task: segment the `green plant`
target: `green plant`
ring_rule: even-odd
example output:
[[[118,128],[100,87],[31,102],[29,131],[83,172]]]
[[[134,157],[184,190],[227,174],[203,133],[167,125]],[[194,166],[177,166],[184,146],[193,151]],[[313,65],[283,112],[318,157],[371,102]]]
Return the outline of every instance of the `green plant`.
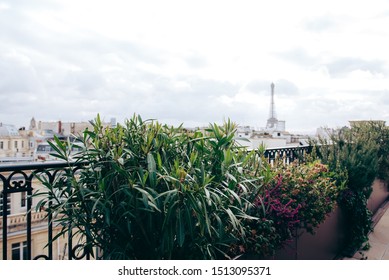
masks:
[[[235,259],[247,254],[258,258],[268,258],[289,240],[295,227],[303,227],[311,232],[332,208],[336,191],[325,166],[318,163],[286,166],[278,165],[273,169],[263,157],[264,149],[249,151],[235,143],[236,125],[229,120],[222,125],[212,124],[205,130],[188,131],[180,127],[170,127],[151,120],[145,120],[135,115],[123,124],[113,128],[103,127],[99,115],[93,123],[93,131],[86,130],[77,143],[63,142],[56,138],[51,145],[55,151],[55,156],[69,162],[69,167],[51,183],[44,175],[39,177],[46,188],[36,195],[42,197],[36,208],[46,210],[62,228],[54,239],[69,232],[80,238],[79,243],[88,252],[97,247],[100,253],[94,257],[104,259]],[[80,152],[74,155],[69,152],[77,144]]]
[[[258,219],[246,214],[251,202],[245,198],[258,192],[261,186],[258,179],[247,179],[245,154],[234,142],[235,125],[229,121],[222,126],[212,125],[204,133],[200,131],[188,132],[181,127],[175,128],[161,125],[151,120],[143,121],[139,115],[114,128],[103,127],[99,115],[93,124],[94,131],[85,131],[80,146],[83,150],[72,157],[80,167],[75,173],[70,169],[52,184],[41,178],[46,188],[38,207],[45,206],[47,212],[53,214],[55,219],[63,228],[57,237],[70,231],[83,237],[82,242],[84,248],[90,252],[92,247],[99,247],[102,259],[196,259],[233,258],[231,244],[249,237],[243,221]],[[56,152],[56,156],[70,162],[69,150],[72,143],[64,143],[56,139],[52,146]]]
[[[314,233],[314,229],[318,227],[325,219],[330,212],[334,209],[337,197],[342,188],[337,186],[336,185],[332,175],[327,166],[317,161],[301,164],[293,163],[287,166],[281,166],[278,177],[281,182],[281,197],[285,202],[292,201],[292,205],[296,207],[299,206],[298,216],[299,222],[299,227],[304,229],[311,233]]]
[[[339,197],[339,204],[343,210],[346,216],[345,223],[346,235],[344,239],[343,253],[347,255],[351,255],[364,243],[368,241],[368,235],[371,230],[371,213],[367,208],[367,201],[372,191],[372,183],[376,177],[383,173],[388,167],[387,162],[388,156],[387,145],[384,139],[388,138],[388,131],[383,122],[367,121],[369,122],[353,122],[350,128],[344,128],[330,135],[330,140],[322,139],[315,143],[315,154],[325,163],[329,165],[330,169],[337,174],[338,184],[344,178],[347,182],[347,186],[341,193]]]
[[[234,249],[242,251],[256,258],[266,258],[273,255],[279,249],[296,237],[296,228],[304,229],[308,232],[313,234],[315,230],[325,219],[330,212],[334,209],[337,197],[340,191],[333,178],[333,174],[329,172],[328,167],[317,161],[304,164],[299,164],[295,162],[289,165],[284,165],[280,160],[273,168],[263,156],[256,165],[262,167],[257,170],[259,175],[263,179],[264,186],[261,192],[257,194],[254,200],[254,206],[250,209],[249,214],[261,219],[247,222],[246,226],[250,229],[251,237],[246,239],[246,243],[235,245]],[[256,152],[261,156],[261,151]]]
[[[376,136],[376,140],[379,146],[378,151],[379,162],[378,163],[379,167],[378,168],[378,178],[379,178],[387,182],[389,179],[389,127],[386,126],[384,122],[379,122],[375,124]]]

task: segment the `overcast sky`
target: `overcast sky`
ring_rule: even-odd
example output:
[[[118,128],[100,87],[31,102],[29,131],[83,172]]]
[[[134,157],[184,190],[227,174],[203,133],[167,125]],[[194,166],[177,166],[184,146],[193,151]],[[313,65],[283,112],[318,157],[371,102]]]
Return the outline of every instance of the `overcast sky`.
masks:
[[[303,1],[297,0],[243,1],[197,1],[57,0],[37,1],[23,0],[0,0],[0,122],[27,127],[30,119],[49,121],[86,121],[94,118],[98,112],[107,122],[113,117],[120,122],[136,113],[145,118],[155,118],[161,122],[176,125],[183,123],[188,127],[207,125],[210,121],[219,123],[228,118],[241,125],[264,127],[269,114],[271,81],[275,83],[275,97],[277,118],[285,121],[288,131],[312,131],[321,126],[337,127],[347,125],[349,120],[389,120],[389,0],[351,1]]]

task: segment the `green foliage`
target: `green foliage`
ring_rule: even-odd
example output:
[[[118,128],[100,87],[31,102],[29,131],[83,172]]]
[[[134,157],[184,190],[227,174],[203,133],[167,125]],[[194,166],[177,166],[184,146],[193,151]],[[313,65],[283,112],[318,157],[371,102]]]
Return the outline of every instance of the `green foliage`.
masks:
[[[246,225],[250,228],[251,238],[247,239],[245,244],[241,244],[234,247],[258,258],[265,258],[274,254],[277,250],[281,248],[294,237],[296,237],[296,228],[304,229],[308,232],[313,234],[315,229],[323,222],[327,216],[334,208],[339,191],[331,174],[326,166],[316,161],[311,163],[301,165],[296,162],[289,165],[285,165],[279,162],[272,168],[263,157],[262,166],[260,172],[264,181],[263,191],[258,194],[254,203],[255,207],[250,210],[249,214],[260,218],[259,220],[251,221]],[[264,242],[267,246],[261,246]]]
[[[299,221],[299,227],[306,229],[309,233],[314,233],[314,229],[318,227],[325,219],[328,214],[334,209],[336,200],[341,189],[337,187],[333,178],[333,173],[329,172],[328,167],[317,161],[304,164],[299,164],[293,163],[287,166],[281,166],[278,172],[278,177],[281,182],[281,198],[284,203],[290,201],[293,207],[299,207],[298,215]],[[276,183],[274,179],[272,183],[274,185]]]
[[[388,127],[383,123],[380,122],[376,124],[375,128],[377,136],[377,142],[379,146],[378,153],[379,160],[378,165],[379,163],[378,172],[378,178],[387,181],[389,180],[389,127]]]
[[[188,132],[183,129],[164,126],[151,120],[143,121],[140,116],[135,116],[123,125],[112,128],[104,128],[99,117],[94,121],[94,131],[85,131],[82,141],[83,151],[72,157],[82,166],[76,173],[68,172],[51,184],[42,180],[47,188],[40,206],[51,204],[47,211],[54,214],[63,227],[61,233],[65,233],[70,229],[85,236],[85,248],[91,248],[96,246],[102,250],[102,259],[197,259],[230,258],[230,244],[239,239],[245,239],[247,235],[242,220],[256,220],[244,212],[250,205],[245,196],[257,192],[260,187],[257,180],[248,180],[244,170],[245,153],[241,152],[234,142],[235,125],[229,121],[222,126],[210,125],[206,132]],[[59,157],[70,160],[68,153],[70,146],[56,141],[55,150]]]
[[[326,167],[320,164],[281,166],[271,167],[263,157],[264,148],[257,151],[248,151],[235,143],[236,125],[229,120],[222,125],[210,124],[206,130],[187,131],[181,127],[170,127],[135,115],[123,124],[113,128],[103,126],[99,115],[93,123],[93,131],[86,130],[79,142],[72,143],[55,140],[52,144],[56,157],[69,161],[69,167],[51,183],[42,175],[41,180],[46,187],[38,206],[45,208],[48,214],[53,214],[54,220],[62,226],[61,231],[54,239],[70,231],[83,237],[81,243],[87,251],[92,252],[92,248],[99,247],[101,254],[96,258],[109,259],[233,259],[249,253],[257,258],[268,258],[290,238],[295,227],[299,226],[311,231],[322,222],[325,216],[332,208],[337,191],[329,177]],[[78,145],[81,151],[76,154],[70,154],[73,145]]]
[[[372,121],[368,122],[353,122],[351,128],[343,128],[336,133],[331,135],[329,140],[322,139],[316,143],[315,151],[317,156],[325,163],[329,165],[330,169],[338,175],[338,184],[347,179],[347,185],[344,189],[339,197],[339,203],[346,216],[345,222],[346,234],[344,245],[344,254],[350,254],[359,248],[364,242],[368,241],[368,234],[371,230],[371,213],[367,208],[367,201],[372,191],[372,184],[377,175],[384,178],[387,176],[388,164],[388,130],[383,122],[377,122]]]

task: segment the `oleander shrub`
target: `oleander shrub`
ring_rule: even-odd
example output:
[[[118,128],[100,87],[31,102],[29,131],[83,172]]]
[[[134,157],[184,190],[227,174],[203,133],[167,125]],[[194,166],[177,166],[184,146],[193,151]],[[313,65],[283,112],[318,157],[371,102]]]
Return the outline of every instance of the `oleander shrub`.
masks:
[[[62,229],[53,241],[69,232],[82,237],[79,242],[85,252],[94,253],[93,248],[99,248],[98,259],[234,259],[249,255],[259,258],[269,258],[291,238],[296,227],[306,228],[310,232],[324,220],[326,214],[332,209],[336,192],[326,166],[319,163],[285,166],[278,164],[273,168],[264,158],[262,149],[250,151],[238,145],[235,139],[236,125],[228,120],[222,125],[210,124],[207,129],[190,131],[180,127],[172,127],[134,115],[122,125],[114,127],[103,127],[99,116],[92,122],[94,130],[86,130],[77,142],[62,142],[57,137],[51,145],[55,151],[55,156],[68,162],[69,167],[52,182],[44,176],[39,177],[46,189],[36,195],[42,197],[36,209],[44,209]],[[76,154],[71,153],[75,145],[81,151]]]
[[[248,156],[234,142],[235,125],[229,121],[222,126],[212,125],[205,131],[187,131],[181,127],[176,128],[165,126],[151,120],[143,121],[140,116],[135,116],[123,125],[119,125],[115,128],[103,127],[99,117],[94,121],[94,131],[85,131],[80,146],[83,150],[70,159],[69,154],[71,143],[63,143],[57,139],[52,145],[56,152],[56,156],[70,162],[72,158],[79,167],[77,173],[69,172],[51,184],[42,178],[46,189],[44,197],[38,205],[45,208],[63,228],[59,235],[64,234],[70,230],[84,237],[84,248],[90,252],[92,247],[98,247],[102,253],[101,259],[204,259],[231,258],[230,251],[231,244],[248,237],[248,233],[243,224],[243,220],[254,220],[258,218],[246,215],[251,203],[243,197],[257,193],[261,187],[259,178],[248,179],[244,157]]]

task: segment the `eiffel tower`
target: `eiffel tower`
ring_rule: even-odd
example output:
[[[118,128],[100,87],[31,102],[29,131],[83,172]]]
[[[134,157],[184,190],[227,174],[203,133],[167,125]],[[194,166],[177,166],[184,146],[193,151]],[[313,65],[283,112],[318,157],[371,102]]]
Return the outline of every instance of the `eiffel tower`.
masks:
[[[274,95],[274,90],[275,86],[274,83],[271,83],[271,100],[269,117],[267,121],[266,128],[266,130],[274,130],[277,128],[278,120],[276,116],[275,108]]]

